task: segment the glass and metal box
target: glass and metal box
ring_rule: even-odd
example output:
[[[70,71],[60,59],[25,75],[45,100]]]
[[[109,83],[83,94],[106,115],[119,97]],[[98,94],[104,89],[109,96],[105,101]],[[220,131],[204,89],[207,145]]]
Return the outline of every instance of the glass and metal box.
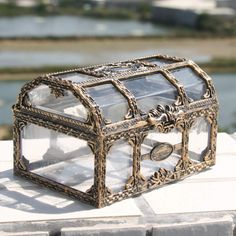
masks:
[[[128,61],[83,68],[41,76],[28,83],[22,88],[17,101],[13,107],[14,117],[14,173],[49,188],[66,194],[74,198],[98,207],[102,207],[170,182],[180,179],[214,165],[216,152],[217,121],[218,103],[214,87],[211,78],[193,62],[185,59],[158,55]]]

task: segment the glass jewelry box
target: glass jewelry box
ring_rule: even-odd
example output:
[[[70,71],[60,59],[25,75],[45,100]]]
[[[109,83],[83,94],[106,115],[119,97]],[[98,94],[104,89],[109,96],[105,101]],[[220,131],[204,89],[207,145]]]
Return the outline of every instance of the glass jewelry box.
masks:
[[[69,196],[97,207],[102,207],[160,186],[180,179],[205,169],[215,164],[218,102],[211,78],[193,62],[185,59],[159,55],[115,63],[83,68],[40,76],[24,85],[13,108],[14,118],[14,173],[46,187],[63,193]]]

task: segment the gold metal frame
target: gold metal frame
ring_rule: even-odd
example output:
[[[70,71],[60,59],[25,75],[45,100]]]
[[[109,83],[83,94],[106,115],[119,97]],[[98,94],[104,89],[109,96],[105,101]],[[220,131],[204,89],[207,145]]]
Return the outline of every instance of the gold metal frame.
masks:
[[[17,101],[13,107],[14,117],[13,140],[14,138],[14,173],[46,187],[63,193],[74,198],[98,207],[102,207],[132,196],[136,195],[164,184],[178,180],[194,173],[205,169],[215,164],[216,146],[218,102],[212,81],[209,76],[194,63],[180,58],[158,55],[142,58],[128,61],[83,68],[40,76],[36,79],[28,83],[22,88]],[[31,172],[28,169],[28,162],[21,154],[21,135],[23,127],[28,124],[34,124],[87,141],[93,152],[94,156],[94,183],[86,193],[77,190]],[[174,171],[169,171],[162,168],[152,174],[149,179],[145,179],[141,174],[140,165],[143,157],[141,157],[141,145],[144,139],[148,134],[149,130],[154,129],[158,130],[158,132],[167,133],[175,128],[182,133],[182,155]],[[171,106],[162,106],[157,104],[157,107],[146,114],[139,110],[136,99],[130,91],[123,85],[122,80],[131,78],[135,76],[139,76],[151,74],[157,72],[163,74],[166,78],[178,91],[178,96],[176,102]],[[31,105],[27,97],[27,93],[41,84],[48,85],[55,97],[63,96],[65,90],[71,91],[81,102],[87,110],[89,115],[88,120],[84,123],[78,120],[41,110]],[[133,148],[133,168],[132,173],[122,192],[114,193],[107,187],[105,182],[106,168],[106,157],[109,150],[115,141],[123,138],[127,139]],[[112,123],[106,120],[95,101],[86,91],[86,87],[96,86],[104,83],[112,83],[121,94],[127,99],[129,106],[129,110],[125,120],[116,123]],[[208,150],[203,158],[203,162],[198,163],[191,160],[188,155],[189,130],[197,117],[205,117],[211,125],[210,141]],[[205,93],[201,100],[197,101],[192,101],[188,97],[183,86],[171,75],[170,70],[181,67],[191,67],[205,82],[207,88]],[[79,83],[75,83],[71,81],[61,79],[60,75],[72,72],[86,74],[95,78]],[[172,62],[161,67],[150,62],[149,59],[153,59],[168,60]]]

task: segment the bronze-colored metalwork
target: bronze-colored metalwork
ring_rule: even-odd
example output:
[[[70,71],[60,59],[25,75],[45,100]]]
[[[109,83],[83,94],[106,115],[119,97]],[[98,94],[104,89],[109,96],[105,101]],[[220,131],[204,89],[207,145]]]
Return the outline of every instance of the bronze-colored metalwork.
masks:
[[[152,56],[127,61],[77,69],[40,76],[23,87],[16,103],[13,107],[14,117],[14,173],[46,187],[63,193],[74,198],[98,207],[102,207],[157,187],[180,179],[215,165],[218,103],[212,79],[194,63],[185,59],[159,55]],[[45,153],[40,157],[40,150],[45,148]],[[62,149],[63,141],[67,143]],[[71,146],[76,147],[70,150]]]

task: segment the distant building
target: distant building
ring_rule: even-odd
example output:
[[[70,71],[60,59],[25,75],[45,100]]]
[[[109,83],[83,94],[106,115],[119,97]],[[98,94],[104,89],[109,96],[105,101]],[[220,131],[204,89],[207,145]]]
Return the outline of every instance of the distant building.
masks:
[[[153,2],[153,7],[152,14],[153,20],[162,23],[166,23],[193,27],[196,25],[200,15],[202,14],[206,14],[223,17],[230,17],[235,15],[235,11],[232,9],[224,7],[222,8],[218,8],[215,0],[180,0],[182,1],[176,0],[160,0]]]
[[[57,4],[57,0],[40,0],[42,1],[36,0],[15,0],[15,2],[17,6],[26,7],[34,7],[38,5],[40,3],[42,3],[46,5],[55,5]]]
[[[234,0],[217,0],[217,6],[220,7],[225,7],[232,8],[236,10],[236,1]]]
[[[16,0],[15,2],[17,6],[26,7],[33,7],[37,5],[38,1],[34,0]]]
[[[96,3],[97,5],[101,5],[99,4],[104,5],[106,1],[106,0],[91,0],[91,2]]]

